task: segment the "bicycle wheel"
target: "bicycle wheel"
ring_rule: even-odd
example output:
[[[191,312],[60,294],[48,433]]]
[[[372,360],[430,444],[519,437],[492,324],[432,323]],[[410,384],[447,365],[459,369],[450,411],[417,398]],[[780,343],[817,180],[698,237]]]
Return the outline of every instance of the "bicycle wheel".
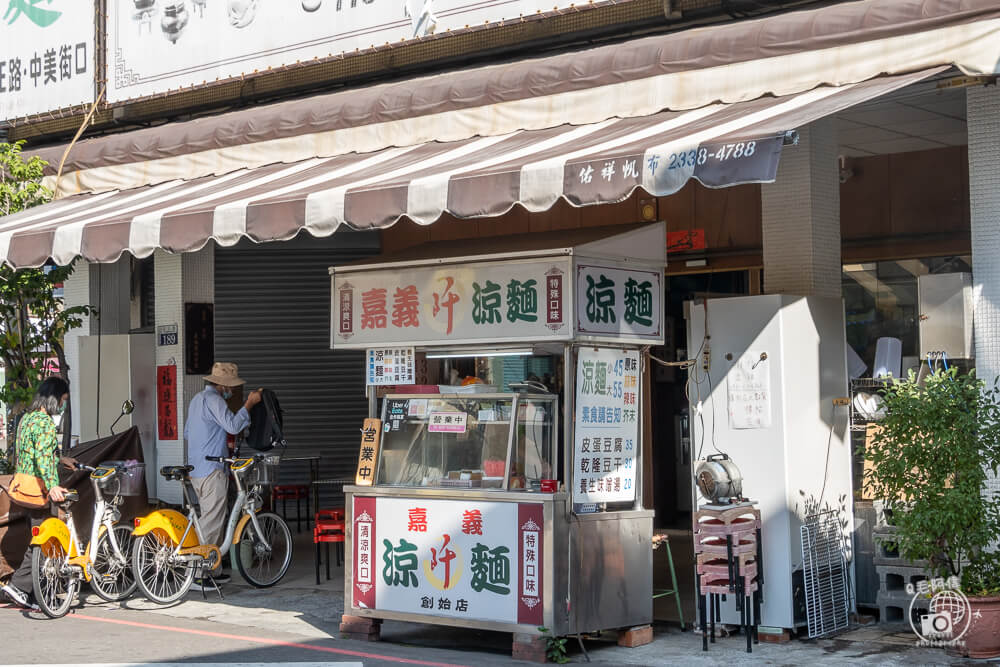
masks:
[[[51,540],[45,544],[32,549],[32,580],[36,602],[45,614],[51,618],[59,618],[66,615],[76,597],[80,583],[80,579],[69,574],[66,568],[67,552],[57,540]]]
[[[261,532],[258,532],[251,520],[245,527],[238,544],[234,545],[234,554],[237,567],[244,579],[254,587],[263,588],[273,586],[286,574],[292,558],[292,538],[290,530],[282,518],[272,513],[262,513],[255,516]]]
[[[195,567],[189,562],[172,562],[172,554],[176,544],[160,530],[155,530],[133,540],[132,572],[139,589],[146,598],[158,604],[169,604],[180,599],[190,590],[195,574]]]
[[[95,551],[92,569],[91,587],[98,596],[109,602],[117,602],[130,596],[136,590],[136,583],[131,566],[130,558],[132,551],[132,531],[126,524],[116,524],[113,528],[115,540],[119,549],[120,555],[116,554],[111,541],[109,531],[104,531],[100,534]]]

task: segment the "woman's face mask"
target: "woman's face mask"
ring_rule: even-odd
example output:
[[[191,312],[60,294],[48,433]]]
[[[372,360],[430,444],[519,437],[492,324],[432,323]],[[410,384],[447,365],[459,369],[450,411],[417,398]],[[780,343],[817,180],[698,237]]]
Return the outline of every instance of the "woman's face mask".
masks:
[[[229,389],[224,389],[222,396],[225,400],[229,400],[233,396],[233,392]]]

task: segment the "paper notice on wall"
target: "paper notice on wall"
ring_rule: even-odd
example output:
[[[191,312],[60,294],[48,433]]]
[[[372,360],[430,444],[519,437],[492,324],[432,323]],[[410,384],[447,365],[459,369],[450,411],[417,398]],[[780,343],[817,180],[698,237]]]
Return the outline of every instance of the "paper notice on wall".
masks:
[[[769,428],[771,424],[770,366],[766,352],[759,350],[750,350],[744,353],[728,374],[728,396],[730,427],[734,429],[756,429]]]

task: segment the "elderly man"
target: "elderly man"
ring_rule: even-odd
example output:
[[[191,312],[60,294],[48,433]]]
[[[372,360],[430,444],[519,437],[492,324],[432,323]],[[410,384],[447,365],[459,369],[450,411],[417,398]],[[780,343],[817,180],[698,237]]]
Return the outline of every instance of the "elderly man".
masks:
[[[204,377],[207,386],[189,403],[184,433],[188,444],[189,462],[194,468],[190,476],[201,508],[200,521],[206,543],[218,545],[223,537],[223,528],[227,510],[228,472],[226,464],[206,460],[206,456],[228,456],[227,434],[236,435],[245,429],[250,423],[249,410],[261,400],[261,390],[251,392],[241,409],[234,414],[229,409],[225,401],[232,397],[232,388],[246,384],[239,376],[237,364],[218,362],[213,365],[211,375]],[[220,562],[211,574],[216,584],[228,583],[229,577],[223,574]],[[211,585],[205,579],[198,579],[193,586],[199,590]]]

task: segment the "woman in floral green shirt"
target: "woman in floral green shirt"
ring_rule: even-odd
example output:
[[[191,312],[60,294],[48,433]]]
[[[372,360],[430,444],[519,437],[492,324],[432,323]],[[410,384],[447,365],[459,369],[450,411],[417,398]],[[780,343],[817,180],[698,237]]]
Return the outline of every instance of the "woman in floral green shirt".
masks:
[[[59,485],[57,466],[59,462],[59,441],[52,415],[61,414],[68,399],[69,389],[67,382],[60,377],[51,377],[42,382],[28,411],[19,424],[16,442],[16,471],[41,478],[52,502],[62,502],[66,489]],[[26,607],[30,604],[32,595],[31,557],[29,548],[7,586],[3,587],[9,598],[16,603]],[[40,524],[52,514],[49,506],[41,509],[28,511],[29,529]]]

